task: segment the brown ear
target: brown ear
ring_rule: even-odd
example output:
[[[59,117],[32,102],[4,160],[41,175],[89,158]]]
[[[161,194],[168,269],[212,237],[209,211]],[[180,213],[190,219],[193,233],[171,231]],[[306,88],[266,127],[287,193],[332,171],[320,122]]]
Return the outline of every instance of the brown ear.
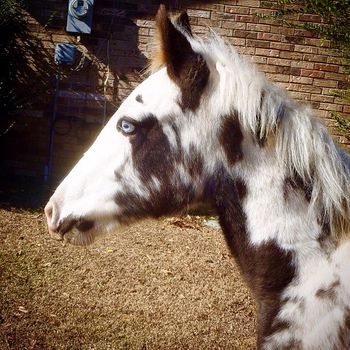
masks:
[[[166,10],[164,5],[160,5],[159,9],[156,16],[156,25],[158,32],[160,44],[161,56],[163,59],[162,63],[167,66],[169,75],[173,78],[178,77],[183,69],[189,57],[194,54],[190,44],[184,35],[178,30],[175,27],[168,17]]]
[[[209,74],[209,70],[204,60],[200,54],[194,52],[189,42],[184,34],[173,25],[168,16],[164,5],[161,5],[157,13],[156,20],[156,25],[159,37],[160,51],[158,59],[158,63],[166,66],[169,77],[181,88],[182,96],[181,105],[183,109],[189,109],[193,110],[198,107],[200,98],[208,80]],[[187,23],[190,30],[187,14],[182,14],[182,22]]]
[[[190,24],[189,19],[187,12],[184,11],[176,18],[175,23],[189,35],[192,36],[192,32]]]

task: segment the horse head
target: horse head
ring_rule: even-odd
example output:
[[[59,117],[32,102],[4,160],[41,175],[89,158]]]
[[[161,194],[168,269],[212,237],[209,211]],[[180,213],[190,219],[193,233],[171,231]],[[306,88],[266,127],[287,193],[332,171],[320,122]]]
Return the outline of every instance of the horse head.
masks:
[[[203,201],[208,184],[208,180],[217,168],[222,156],[219,137],[221,125],[215,122],[215,118],[220,112],[214,95],[209,98],[216,82],[216,74],[211,73],[211,68],[202,53],[193,47],[194,43],[186,14],[182,14],[174,23],[168,17],[165,9],[162,5],[157,14],[156,22],[159,50],[153,62],[153,73],[134,90],[111,118],[91,147],[59,186],[46,206],[45,211],[50,232],[65,238],[74,244],[89,244],[101,232],[110,231],[144,217],[158,217],[182,210],[195,203]]]

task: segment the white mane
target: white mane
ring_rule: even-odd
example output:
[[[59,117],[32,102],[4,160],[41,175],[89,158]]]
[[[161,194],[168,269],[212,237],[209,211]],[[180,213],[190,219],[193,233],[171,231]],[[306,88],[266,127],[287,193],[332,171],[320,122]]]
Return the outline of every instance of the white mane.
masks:
[[[243,128],[251,132],[260,139],[268,138],[273,135],[276,137],[276,155],[287,169],[290,176],[297,174],[305,184],[312,186],[311,205],[315,206],[324,222],[329,222],[331,231],[334,235],[339,237],[350,233],[350,157],[335,145],[324,125],[316,118],[308,105],[296,103],[287,94],[284,89],[268,81],[262,73],[258,72],[256,68],[214,33],[208,38],[188,37],[194,50],[204,57],[213,75],[216,71],[220,75],[218,90],[215,99],[218,105],[223,109],[223,113],[237,111]]]

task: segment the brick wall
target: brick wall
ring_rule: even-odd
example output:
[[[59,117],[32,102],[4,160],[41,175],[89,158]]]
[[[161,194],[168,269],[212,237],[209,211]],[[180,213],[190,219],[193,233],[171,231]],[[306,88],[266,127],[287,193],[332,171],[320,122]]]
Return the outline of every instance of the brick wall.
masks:
[[[80,52],[78,60],[73,69],[65,69],[59,86],[52,165],[52,180],[56,181],[65,175],[82,154],[120,103],[143,78],[142,71],[150,55],[152,38],[154,34],[154,17],[159,1],[136,1],[98,0],[94,8],[93,31],[91,35],[76,36],[65,32],[67,1],[59,0],[45,1],[31,0],[28,9],[31,32],[42,41],[45,54],[53,59],[55,42],[70,42],[75,44]],[[194,33],[205,35],[211,27],[241,53],[250,57],[267,77],[287,89],[294,98],[311,103],[317,114],[325,118],[332,131],[345,146],[349,147],[349,135],[341,135],[334,127],[334,122],[330,117],[330,111],[340,111],[350,118],[350,106],[332,94],[332,90],[349,87],[349,75],[345,72],[344,61],[338,53],[330,48],[330,42],[320,40],[309,31],[282,26],[275,21],[260,18],[255,14],[269,14],[276,6],[275,1],[245,0],[226,1],[170,1],[167,6],[174,10],[187,9]],[[48,97],[28,111],[22,111],[18,117],[19,122],[7,136],[7,156],[2,166],[2,173],[27,175],[42,177],[47,155],[52,88],[48,88]],[[299,15],[299,21],[320,21],[315,15]],[[37,94],[33,91],[33,100]]]

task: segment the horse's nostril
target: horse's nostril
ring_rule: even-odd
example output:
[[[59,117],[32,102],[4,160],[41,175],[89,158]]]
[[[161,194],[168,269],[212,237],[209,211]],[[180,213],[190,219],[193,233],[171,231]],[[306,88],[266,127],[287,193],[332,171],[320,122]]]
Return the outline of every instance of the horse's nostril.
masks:
[[[89,230],[94,226],[94,222],[91,220],[79,220],[79,222],[77,222],[76,226],[78,230],[84,232]]]
[[[51,201],[48,202],[44,209],[46,217],[49,230],[53,231],[57,231],[58,225],[59,216],[58,209],[57,205],[55,205],[55,202],[51,200]]]
[[[49,201],[45,207],[45,209],[44,209],[46,217],[48,221],[51,220],[53,211],[53,207],[51,203]]]

